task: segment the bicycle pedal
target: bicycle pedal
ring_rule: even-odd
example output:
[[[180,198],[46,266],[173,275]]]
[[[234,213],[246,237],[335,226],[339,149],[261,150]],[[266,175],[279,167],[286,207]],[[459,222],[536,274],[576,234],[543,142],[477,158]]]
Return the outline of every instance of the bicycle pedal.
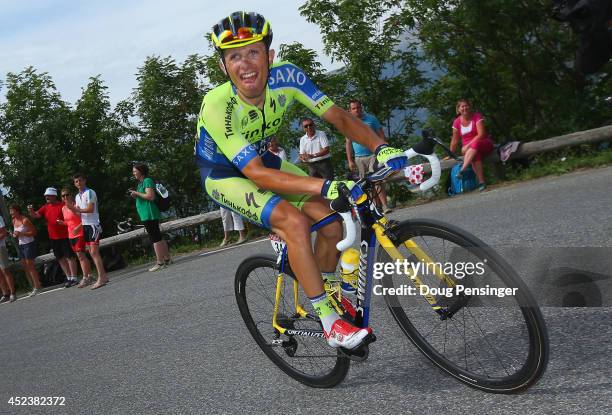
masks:
[[[339,352],[345,357],[353,361],[358,362],[363,362],[368,358],[369,354],[369,344],[370,344],[376,341],[376,337],[374,334],[370,334],[365,337],[361,346],[355,349],[351,349],[351,350],[343,348],[342,347],[338,348]]]

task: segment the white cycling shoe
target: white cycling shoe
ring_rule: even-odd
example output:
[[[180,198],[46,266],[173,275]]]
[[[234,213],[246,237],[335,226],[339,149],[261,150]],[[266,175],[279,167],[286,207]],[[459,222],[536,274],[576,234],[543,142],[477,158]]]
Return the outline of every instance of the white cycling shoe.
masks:
[[[325,337],[330,346],[336,348],[341,347],[348,350],[356,349],[363,344],[365,339],[372,334],[372,329],[368,327],[364,328],[359,328],[342,319],[337,319],[333,324],[329,333],[324,331]]]

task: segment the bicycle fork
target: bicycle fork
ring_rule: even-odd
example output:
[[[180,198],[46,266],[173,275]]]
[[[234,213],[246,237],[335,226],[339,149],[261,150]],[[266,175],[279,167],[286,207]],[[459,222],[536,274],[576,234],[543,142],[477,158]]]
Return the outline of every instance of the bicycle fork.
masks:
[[[378,223],[372,225],[377,239],[381,246],[389,255],[395,261],[401,261],[405,260],[393,243],[385,233],[385,229]],[[425,264],[433,264],[434,262],[416,243],[411,240],[406,240],[404,245],[418,260]],[[410,267],[405,267],[406,274],[411,282],[419,292],[424,285],[420,277]],[[433,266],[436,277],[445,283],[449,287],[455,287],[455,282],[439,269],[439,267]],[[440,313],[443,307],[439,306],[435,297],[430,294],[421,294],[425,299],[436,312]]]

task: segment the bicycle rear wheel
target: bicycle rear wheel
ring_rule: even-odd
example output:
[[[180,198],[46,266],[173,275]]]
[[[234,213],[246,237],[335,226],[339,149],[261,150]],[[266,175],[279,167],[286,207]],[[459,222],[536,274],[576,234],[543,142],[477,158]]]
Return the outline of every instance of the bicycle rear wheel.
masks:
[[[299,287],[297,303],[307,312],[307,316],[301,316],[295,311],[295,276],[284,274],[282,282],[278,282],[279,271],[274,256],[254,256],[243,261],[236,272],[235,281],[235,293],[239,309],[245,324],[258,345],[269,358],[282,370],[293,378],[311,387],[330,388],[341,382],[348,372],[351,361],[329,346],[324,338],[301,335],[292,335],[282,334],[272,326],[277,285],[280,284],[277,321],[282,327],[294,330],[321,330],[320,322],[313,310],[308,299]]]
[[[537,304],[525,285],[508,263],[476,237],[453,226],[432,220],[414,220],[395,225],[388,233],[393,243],[418,276],[422,285],[430,288],[431,299],[439,309],[435,310],[412,279],[407,276],[404,269],[384,276],[382,280],[384,298],[394,318],[408,337],[426,357],[443,370],[462,382],[481,390],[497,393],[514,393],[524,390],[537,381],[544,373],[548,359],[548,338],[544,321]],[[384,263],[393,261],[390,256],[381,246],[376,259]],[[408,246],[411,242],[417,244],[421,251]],[[406,290],[407,286],[415,287],[412,293]],[[471,295],[465,295],[466,289],[472,289]],[[441,275],[451,276],[447,282]],[[457,293],[460,285],[464,288],[463,292]]]

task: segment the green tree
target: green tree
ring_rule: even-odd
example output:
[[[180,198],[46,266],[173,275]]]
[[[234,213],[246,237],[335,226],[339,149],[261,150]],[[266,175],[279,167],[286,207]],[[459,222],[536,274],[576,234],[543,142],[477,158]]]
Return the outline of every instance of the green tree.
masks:
[[[396,17],[401,24],[412,28],[420,43],[424,56],[442,73],[422,95],[422,105],[428,108],[432,116],[430,123],[450,136],[450,123],[455,114],[455,102],[462,97],[470,98],[477,109],[483,112],[489,121],[489,129],[500,139],[528,140],[545,138],[560,133],[597,126],[603,111],[594,111],[598,104],[594,85],[598,80],[594,77],[585,80],[573,67],[573,58],[577,41],[567,28],[550,19],[550,3],[542,0],[511,1],[507,0],[478,1],[474,0],[453,0],[442,2],[431,0],[406,0]]]
[[[121,139],[126,133],[110,109],[110,105],[105,86],[98,76],[91,78],[74,110],[62,100],[50,76],[46,73],[40,73],[30,67],[18,74],[8,73],[7,78],[7,100],[0,108],[0,136],[6,149],[2,154],[0,169],[3,185],[10,189],[10,199],[22,205],[31,204],[41,206],[44,189],[50,186],[58,187],[67,186],[72,187],[72,176],[76,170],[87,174],[90,185],[97,191],[101,201],[99,206],[104,227],[113,229],[112,221],[134,209],[126,203],[124,193],[128,186],[130,149]],[[38,226],[45,233],[43,224],[39,221]]]
[[[0,105],[0,136],[2,144],[5,148],[2,152],[2,161],[0,165],[1,183],[10,190],[10,199],[21,204],[40,204],[45,187],[61,184],[70,170],[70,163],[65,156],[70,150],[70,127],[72,123],[70,108],[61,98],[50,76],[46,73],[39,73],[32,66],[19,73],[8,73],[6,80],[6,101]]]
[[[139,135],[132,143],[137,152],[137,158],[150,164],[152,176],[164,182],[172,192],[173,204],[179,217],[187,216],[199,213],[207,202],[198,180],[199,175],[195,166],[193,153],[195,136],[195,127],[202,98],[206,90],[204,79],[206,72],[206,61],[199,56],[191,55],[180,66],[170,57],[163,58],[155,56],[147,58],[137,74],[138,85],[135,89],[131,100],[134,104],[135,114],[138,118]]]
[[[296,65],[303,70],[318,87],[334,101],[341,96],[343,90],[342,85],[342,76],[325,72],[322,68],[322,64],[318,61],[318,57],[316,51],[306,48],[300,42],[296,42],[289,44],[281,44],[278,53],[279,59],[283,61],[288,61]],[[288,151],[292,148],[299,148],[299,138],[305,133],[301,126],[301,120],[305,117],[313,118],[317,123],[317,128],[325,130],[329,137],[333,139],[333,131],[330,126],[317,119],[317,117],[305,107],[299,104],[295,104],[290,107],[286,114],[284,122],[277,135],[281,143]],[[332,145],[332,157],[336,156],[342,164],[341,154],[338,151],[340,142],[336,139],[336,143]]]
[[[347,89],[345,93],[361,99],[368,111],[376,115],[386,127],[385,132],[397,145],[402,144],[394,133],[398,131],[410,132],[414,123],[413,112],[416,107],[415,95],[423,81],[419,70],[415,45],[407,35],[405,27],[394,13],[398,13],[402,1],[390,0],[309,0],[300,9],[301,14],[310,22],[317,24],[321,30],[326,53],[345,65],[342,71],[347,80]],[[395,123],[401,126],[396,129],[391,129],[393,117]],[[348,102],[338,102],[344,106]]]
[[[99,76],[90,78],[88,85],[84,88],[81,96],[77,101],[72,115],[74,130],[72,137],[71,148],[67,155],[71,170],[70,174],[66,176],[65,184],[72,186],[71,177],[74,172],[79,171],[87,176],[89,185],[96,191],[100,200],[99,209],[103,226],[107,229],[114,229],[114,221],[132,214],[134,210],[134,202],[125,196],[126,190],[130,187],[134,187],[131,177],[131,162],[134,156],[133,148],[129,144],[128,138],[130,130],[123,125],[119,113],[111,111],[111,106],[106,87]]]

